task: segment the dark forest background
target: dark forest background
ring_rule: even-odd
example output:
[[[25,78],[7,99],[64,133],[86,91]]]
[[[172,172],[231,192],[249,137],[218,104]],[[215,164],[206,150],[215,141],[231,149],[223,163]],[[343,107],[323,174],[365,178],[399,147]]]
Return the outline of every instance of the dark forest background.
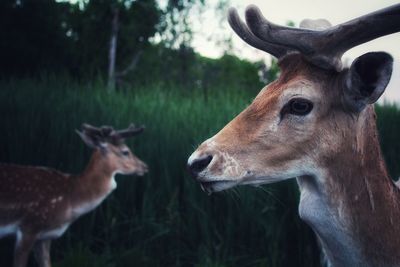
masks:
[[[135,153],[150,165],[150,172],[144,177],[117,177],[118,188],[99,208],[75,222],[63,237],[53,242],[52,256],[55,267],[197,266],[202,267],[263,266],[267,267],[296,266],[321,266],[319,252],[313,233],[299,218],[297,213],[298,191],[295,180],[257,188],[245,187],[208,196],[200,190],[199,186],[185,171],[186,160],[198,144],[214,134],[250,103],[260,89],[280,74],[275,62],[252,62],[235,57],[229,36],[217,40],[224,54],[218,59],[207,58],[195,52],[193,45],[193,25],[205,10],[213,8],[223,22],[229,0],[220,0],[216,6],[205,0],[166,0],[161,2],[153,0],[83,0],[76,3],[48,0],[1,0],[0,6],[0,161],[31,165],[50,166],[66,172],[79,173],[90,158],[90,150],[86,148],[74,131],[85,121],[95,125],[112,125],[117,128],[127,127],[130,122],[147,125],[145,133],[128,143]],[[382,147],[392,177],[400,176],[400,144],[397,139],[400,129],[400,110],[394,105],[377,105],[378,123]],[[11,266],[13,238],[0,239],[0,266]],[[32,259],[29,266],[36,266]]]

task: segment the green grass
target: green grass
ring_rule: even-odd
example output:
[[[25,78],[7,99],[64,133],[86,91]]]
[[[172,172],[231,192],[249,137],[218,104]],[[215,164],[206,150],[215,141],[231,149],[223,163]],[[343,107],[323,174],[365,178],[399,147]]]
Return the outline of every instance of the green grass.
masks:
[[[25,80],[0,82],[0,115],[1,130],[0,161],[24,164],[50,166],[68,172],[76,173],[83,169],[90,156],[90,151],[74,132],[84,121],[95,125],[112,125],[117,128],[127,127],[130,122],[146,125],[145,133],[128,142],[133,151],[150,166],[150,172],[144,177],[117,177],[118,188],[99,208],[75,222],[63,237],[55,241],[52,251],[54,267],[75,266],[123,267],[128,266],[186,266],[207,267],[256,266],[264,267],[285,266],[319,266],[319,254],[312,232],[297,216],[298,189],[294,182],[285,182],[257,189],[246,187],[227,192],[207,196],[185,171],[185,165],[188,157],[198,144],[218,131],[250,102],[256,93],[233,88],[211,88],[206,99],[200,89],[191,92],[177,88],[161,88],[156,85],[146,88],[134,88],[126,93],[108,94],[100,82],[83,85],[52,77],[39,81]],[[400,175],[400,170],[394,164],[400,155],[398,146],[391,146],[400,130],[400,111],[394,107],[384,108],[379,107],[378,112],[383,144],[392,174]],[[0,252],[9,251],[6,247],[11,244],[9,240],[0,242]],[[0,253],[0,263],[10,259],[8,253]],[[390,119],[390,127],[385,121]]]

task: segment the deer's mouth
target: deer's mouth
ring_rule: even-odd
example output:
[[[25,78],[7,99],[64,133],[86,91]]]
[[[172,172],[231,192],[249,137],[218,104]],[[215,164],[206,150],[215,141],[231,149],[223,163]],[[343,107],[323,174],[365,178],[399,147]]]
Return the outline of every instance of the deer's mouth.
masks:
[[[124,173],[124,174],[129,175],[139,176],[143,176],[148,172],[148,168],[143,168],[143,169],[131,171],[131,172]]]
[[[144,176],[148,171],[147,167],[146,169],[140,170],[133,173],[135,175],[140,176]]]
[[[256,177],[253,172],[248,171],[246,176],[238,179],[230,179],[212,180],[208,180],[198,179],[202,190],[209,194],[216,192],[223,191],[234,187],[240,185],[249,185],[257,187],[263,184],[268,184],[278,182],[285,179],[273,177],[268,176],[268,177],[262,176],[264,177]]]
[[[229,189],[238,185],[238,181],[228,180],[220,180],[216,181],[200,181],[200,186],[203,191],[209,194],[214,193],[212,192],[217,192]]]
[[[147,165],[143,163],[142,163],[140,168],[134,172],[134,175],[141,176],[146,175],[144,174],[148,173],[149,170]]]

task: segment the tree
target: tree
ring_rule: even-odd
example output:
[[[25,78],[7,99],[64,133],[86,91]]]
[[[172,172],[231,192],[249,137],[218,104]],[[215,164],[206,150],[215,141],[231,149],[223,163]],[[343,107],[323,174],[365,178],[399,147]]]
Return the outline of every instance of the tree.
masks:
[[[178,57],[172,60],[179,62],[179,68],[181,75],[181,83],[184,84],[190,79],[187,74],[189,67],[188,65],[190,61],[194,59],[195,55],[194,51],[191,45],[193,39],[192,22],[195,21],[194,17],[200,18],[200,14],[203,12],[203,8],[205,4],[205,0],[169,0],[164,11],[161,26],[160,40],[163,45],[168,48],[178,50]]]
[[[161,12],[155,0],[138,0],[134,1],[126,0],[91,0],[84,5],[83,8],[75,12],[75,16],[70,20],[70,26],[74,36],[76,36],[76,45],[80,51],[80,56],[76,61],[79,66],[84,66],[95,72],[101,71],[107,69],[109,89],[113,89],[116,83],[122,79],[126,74],[135,68],[142,52],[149,44],[149,38],[157,32],[159,23],[161,18]]]

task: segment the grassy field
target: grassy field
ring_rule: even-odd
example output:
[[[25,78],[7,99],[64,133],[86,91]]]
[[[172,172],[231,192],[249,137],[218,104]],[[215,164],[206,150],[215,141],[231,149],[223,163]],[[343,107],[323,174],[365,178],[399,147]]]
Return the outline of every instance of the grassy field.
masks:
[[[100,82],[84,85],[71,82],[67,79],[49,78],[39,81],[25,80],[0,82],[0,122],[1,126],[0,161],[24,164],[51,166],[67,172],[76,173],[83,169],[90,156],[90,151],[74,132],[84,121],[96,125],[112,125],[116,127],[126,127],[131,122],[147,125],[145,133],[128,142],[134,153],[148,163],[151,172],[143,177],[117,177],[118,188],[98,209],[78,220],[63,237],[54,242],[52,253],[55,267],[78,266],[82,267],[171,266],[222,267],[241,266],[296,266],[319,267],[319,255],[313,233],[297,216],[298,191],[294,181],[258,188],[243,187],[232,191],[207,196],[185,171],[186,160],[197,144],[215,133],[247,105],[257,93],[231,88],[210,88],[205,98],[202,90],[189,91],[177,88],[165,88],[155,85],[150,88],[134,88],[126,93],[108,94]],[[381,131],[383,149],[392,175],[400,176],[400,143],[396,140],[400,129],[400,111],[394,106],[378,107],[379,127]],[[0,242],[0,266],[8,266],[11,259],[12,240],[7,239]]]

